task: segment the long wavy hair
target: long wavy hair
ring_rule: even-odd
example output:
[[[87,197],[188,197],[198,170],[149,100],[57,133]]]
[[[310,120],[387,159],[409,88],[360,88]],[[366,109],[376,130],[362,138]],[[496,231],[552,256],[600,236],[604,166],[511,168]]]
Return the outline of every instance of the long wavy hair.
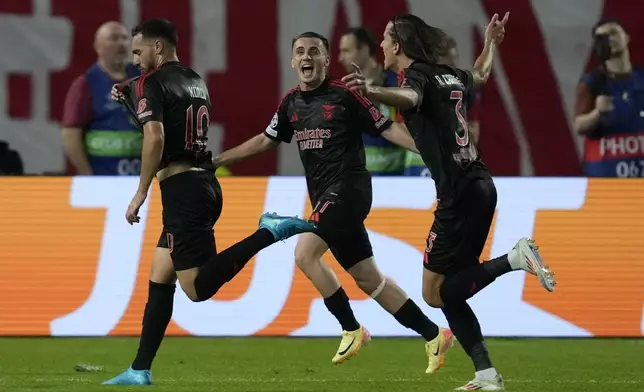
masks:
[[[431,26],[417,16],[410,14],[396,16],[391,20],[392,26],[390,34],[394,42],[399,44],[404,54],[408,57],[413,60],[431,63],[436,63],[447,54],[450,48],[449,37],[442,29]]]

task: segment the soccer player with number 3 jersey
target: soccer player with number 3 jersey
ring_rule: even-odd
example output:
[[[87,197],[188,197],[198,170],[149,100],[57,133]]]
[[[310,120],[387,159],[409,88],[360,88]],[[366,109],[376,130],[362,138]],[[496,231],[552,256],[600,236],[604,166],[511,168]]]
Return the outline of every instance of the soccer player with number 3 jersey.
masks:
[[[486,29],[484,49],[476,61],[471,72],[440,63],[448,49],[448,37],[442,30],[428,25],[421,19],[413,15],[396,16],[387,24],[381,45],[385,59],[385,67],[401,73],[401,86],[397,88],[367,86],[362,75],[354,73],[343,78],[347,85],[385,104],[399,108],[423,160],[429,169],[436,185],[438,203],[433,224],[427,238],[423,274],[423,297],[430,306],[442,309],[454,334],[474,363],[476,377],[458,390],[503,390],[503,379],[491,363],[476,316],[466,301],[500,276],[514,270],[522,270],[537,276],[546,290],[553,291],[556,283],[552,272],[543,262],[533,241],[522,237],[508,254],[480,263],[479,258],[485,244],[495,211],[497,198],[495,185],[468,132],[465,103],[474,86],[485,84],[490,74],[495,50],[503,40],[509,13],[501,21],[495,13]],[[441,351],[449,347],[448,342],[441,342]]]

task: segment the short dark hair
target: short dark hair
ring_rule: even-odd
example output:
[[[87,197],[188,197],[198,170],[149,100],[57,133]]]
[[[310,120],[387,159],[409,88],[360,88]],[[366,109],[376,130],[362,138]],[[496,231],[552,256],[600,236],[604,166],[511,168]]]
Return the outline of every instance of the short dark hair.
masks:
[[[318,33],[309,31],[310,32],[305,32],[300,34],[296,36],[292,39],[292,49],[294,46],[296,41],[301,38],[315,38],[320,40],[328,53],[330,50],[329,42],[327,38],[322,35]]]
[[[175,26],[170,20],[156,18],[147,20],[132,29],[132,37],[141,34],[145,38],[163,39],[172,45],[176,47],[178,43],[178,38]]]
[[[435,63],[448,53],[449,49],[448,42],[448,36],[443,30],[429,25],[420,18],[411,14],[396,16],[391,20],[392,25],[391,34],[393,41],[399,44],[404,54],[412,60]]]
[[[369,55],[373,56],[377,55],[378,49],[378,43],[372,31],[362,26],[350,28],[346,30],[344,35],[352,35],[355,37],[356,41],[358,47],[367,46],[369,50]]]
[[[624,26],[617,18],[607,17],[599,20],[594,26],[591,33],[594,38],[596,36],[595,31],[601,26],[608,24],[615,24],[619,26],[624,30]]]

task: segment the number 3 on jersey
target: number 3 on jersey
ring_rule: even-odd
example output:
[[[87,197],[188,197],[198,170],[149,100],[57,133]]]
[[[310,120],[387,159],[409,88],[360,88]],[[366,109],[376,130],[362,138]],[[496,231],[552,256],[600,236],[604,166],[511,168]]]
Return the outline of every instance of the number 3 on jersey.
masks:
[[[193,105],[190,105],[186,111],[186,128],[185,132],[186,150],[200,150],[206,147],[207,141],[207,132],[210,120],[209,117],[209,111],[206,105],[199,107],[195,117]],[[196,128],[194,125],[196,122]]]
[[[469,141],[469,133],[468,126],[467,122],[461,113],[463,97],[463,91],[455,90],[450,92],[450,100],[456,100],[455,113],[461,126],[457,129],[456,136],[456,142],[459,146],[464,147],[468,145]],[[462,129],[464,136],[460,137],[460,132]]]

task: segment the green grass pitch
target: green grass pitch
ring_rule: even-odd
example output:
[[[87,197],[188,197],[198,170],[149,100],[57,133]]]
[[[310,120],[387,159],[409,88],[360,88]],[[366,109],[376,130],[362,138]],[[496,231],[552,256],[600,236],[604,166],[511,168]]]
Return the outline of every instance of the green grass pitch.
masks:
[[[448,353],[445,367],[434,375],[424,375],[426,360],[423,342],[418,339],[398,339],[376,338],[354,358],[338,367],[330,363],[339,339],[269,338],[169,338],[163,343],[153,368],[154,386],[147,387],[101,386],[100,382],[117,374],[131,363],[139,340],[135,338],[0,338],[0,391],[133,391],[147,390],[180,392],[223,391],[227,392],[250,391],[345,391],[356,392],[451,391],[473,377],[473,368],[458,344]],[[489,339],[487,343],[495,365],[506,378],[506,390],[527,392],[570,391],[644,391],[644,340],[598,339]],[[99,373],[78,373],[73,369],[78,362],[104,366],[106,371]]]

